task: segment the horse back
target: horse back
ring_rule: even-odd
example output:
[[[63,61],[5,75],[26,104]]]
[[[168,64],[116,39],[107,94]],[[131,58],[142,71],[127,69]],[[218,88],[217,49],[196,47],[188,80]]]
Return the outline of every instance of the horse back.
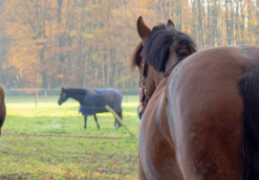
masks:
[[[122,111],[121,103],[122,101],[122,94],[118,90],[114,88],[102,89],[103,90],[92,89],[88,88],[90,89],[86,89],[86,92],[85,97],[81,106],[79,110],[79,112],[81,112],[85,115],[90,115],[98,113],[107,112],[105,106],[108,105],[117,113]]]
[[[244,46],[228,47],[224,47],[212,48],[195,53],[186,59],[177,66],[170,76],[166,91],[167,104],[166,109],[169,126],[171,134],[176,150],[177,160],[183,175],[188,179],[241,179],[242,174],[244,167],[244,161],[242,148],[242,143],[245,133],[243,113],[245,108],[244,98],[240,91],[239,86],[240,80],[247,74],[252,71],[258,71],[258,49],[253,47]]]

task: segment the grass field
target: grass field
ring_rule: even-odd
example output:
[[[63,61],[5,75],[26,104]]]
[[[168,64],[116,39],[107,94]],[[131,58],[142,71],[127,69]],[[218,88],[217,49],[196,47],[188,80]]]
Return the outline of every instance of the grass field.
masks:
[[[38,105],[36,109],[33,97],[6,97],[7,114],[7,118],[3,128],[2,137],[0,140],[0,179],[78,179],[137,179],[138,175],[137,167],[138,163],[137,159],[138,149],[137,137],[131,137],[124,128],[113,130],[114,120],[113,116],[109,113],[98,114],[97,117],[101,128],[98,131],[93,116],[88,116],[87,130],[83,129],[84,122],[82,114],[78,114],[78,109],[79,105],[76,101],[70,100],[61,106],[57,106],[58,97],[49,97],[46,103],[44,98],[39,97]],[[136,114],[136,109],[138,102],[138,96],[128,96],[128,103],[123,99],[123,119],[130,131],[137,135],[140,123]]]

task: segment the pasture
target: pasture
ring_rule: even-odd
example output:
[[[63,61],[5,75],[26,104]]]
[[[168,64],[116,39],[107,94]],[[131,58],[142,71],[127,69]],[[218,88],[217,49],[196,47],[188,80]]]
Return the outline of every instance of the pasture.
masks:
[[[7,114],[7,118],[3,128],[2,138],[0,140],[0,179],[93,179],[137,179],[138,175],[137,166],[138,168],[138,144],[137,137],[131,137],[123,127],[119,129],[113,130],[114,117],[110,113],[96,114],[101,128],[98,131],[93,116],[89,116],[86,131],[83,127],[84,123],[82,114],[78,114],[79,104],[75,101],[70,99],[60,107],[57,103],[59,97],[49,97],[46,102],[44,98],[39,97],[37,109],[35,108],[34,97],[6,97]],[[123,99],[123,119],[130,131],[137,135],[140,123],[136,114],[136,109],[138,102],[138,96],[129,96],[127,102]]]

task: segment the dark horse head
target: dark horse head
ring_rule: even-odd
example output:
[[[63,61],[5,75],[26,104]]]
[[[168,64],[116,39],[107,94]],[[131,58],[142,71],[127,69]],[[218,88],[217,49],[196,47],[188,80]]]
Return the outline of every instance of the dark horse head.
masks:
[[[67,101],[67,100],[69,97],[67,93],[65,92],[65,88],[62,87],[61,89],[60,96],[58,102],[59,106],[60,105],[66,101]]]
[[[170,20],[168,20],[167,25],[162,24],[155,27],[151,31],[145,24],[140,16],[137,22],[137,29],[140,36],[142,40],[138,45],[133,53],[131,62],[133,68],[137,66],[139,70],[139,76],[140,98],[140,103],[137,109],[138,115],[140,119],[150,98],[157,87],[163,78],[168,77],[177,64],[190,55],[196,52],[197,47],[193,40],[187,35],[175,29],[174,23]]]
[[[4,98],[5,100],[5,94],[3,89],[1,85],[0,86],[0,138],[1,136],[1,129],[4,123],[6,115],[6,110],[5,103]]]

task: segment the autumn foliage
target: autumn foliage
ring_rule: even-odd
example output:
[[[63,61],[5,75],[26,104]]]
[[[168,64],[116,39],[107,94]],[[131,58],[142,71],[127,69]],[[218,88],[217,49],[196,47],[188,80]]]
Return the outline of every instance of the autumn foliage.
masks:
[[[173,20],[177,29],[187,33],[192,36],[200,49],[215,46],[231,44],[245,44],[258,46],[259,32],[259,0],[157,0],[52,0],[0,0],[0,83],[5,84],[15,80],[18,87],[57,88],[61,86],[78,87],[110,87],[129,88],[138,86],[138,73],[131,74],[129,70],[129,60],[133,50],[140,40],[136,31],[136,20],[141,14],[150,28],[160,23],[165,23],[169,18]]]

